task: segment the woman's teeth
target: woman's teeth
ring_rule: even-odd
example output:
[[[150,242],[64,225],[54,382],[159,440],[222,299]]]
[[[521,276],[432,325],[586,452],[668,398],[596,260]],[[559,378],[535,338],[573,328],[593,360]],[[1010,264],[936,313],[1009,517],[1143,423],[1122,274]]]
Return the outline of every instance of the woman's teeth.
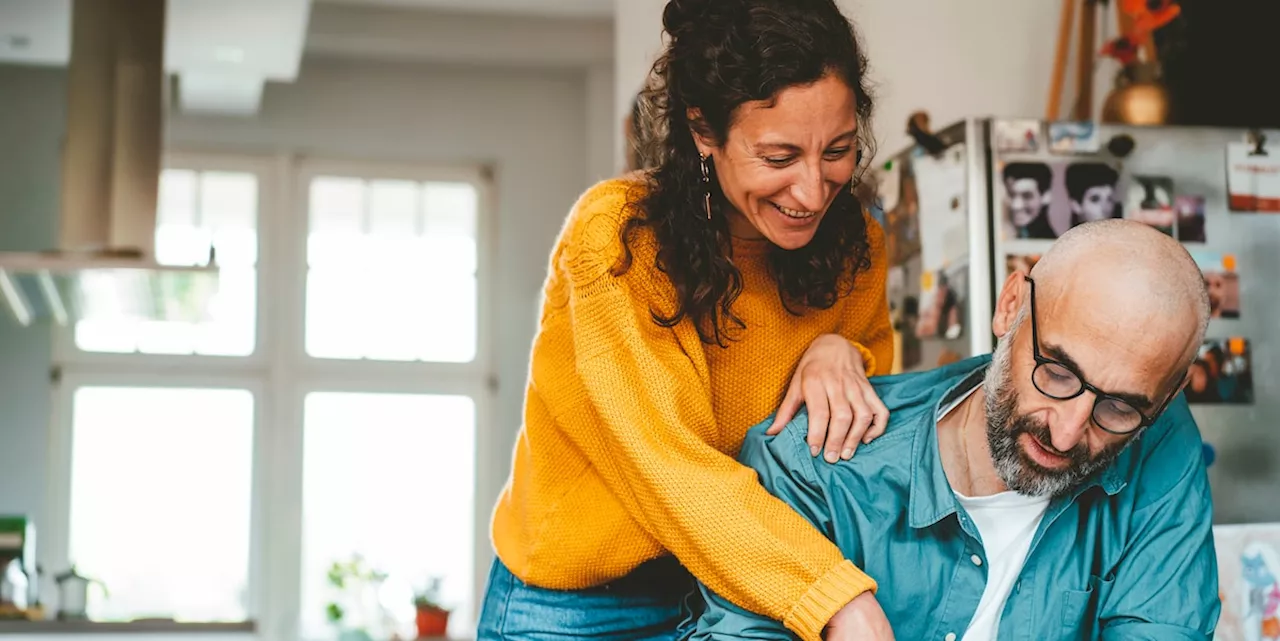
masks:
[[[798,219],[804,219],[813,217],[817,215],[817,212],[810,212],[795,210],[770,202],[778,211],[791,218]]]

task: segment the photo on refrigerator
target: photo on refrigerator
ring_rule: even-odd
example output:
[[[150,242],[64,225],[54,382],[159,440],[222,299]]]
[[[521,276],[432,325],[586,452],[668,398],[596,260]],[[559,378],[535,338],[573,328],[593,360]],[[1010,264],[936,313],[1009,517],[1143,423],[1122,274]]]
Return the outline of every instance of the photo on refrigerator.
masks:
[[[1211,318],[1232,320],[1240,318],[1241,308],[1239,275],[1237,271],[1238,260],[1234,254],[1221,254],[1212,252],[1192,251],[1191,255],[1201,270],[1209,297]]]
[[[1249,340],[1239,337],[1223,339],[1206,339],[1199,349],[1197,355],[1188,372],[1189,379],[1185,391],[1189,404],[1253,404],[1252,358]]]

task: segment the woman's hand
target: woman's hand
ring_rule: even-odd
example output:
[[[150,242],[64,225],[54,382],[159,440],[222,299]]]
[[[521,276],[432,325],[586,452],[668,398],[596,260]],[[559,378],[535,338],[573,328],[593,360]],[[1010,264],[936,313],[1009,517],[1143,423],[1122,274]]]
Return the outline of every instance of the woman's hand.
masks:
[[[815,339],[798,363],[795,373],[773,423],[766,433],[776,435],[795,415],[802,404],[808,408],[809,422],[807,441],[814,456],[825,449],[825,460],[829,462],[851,458],[859,445],[867,443],[884,433],[889,413],[868,381],[861,353],[843,336],[827,333]]]

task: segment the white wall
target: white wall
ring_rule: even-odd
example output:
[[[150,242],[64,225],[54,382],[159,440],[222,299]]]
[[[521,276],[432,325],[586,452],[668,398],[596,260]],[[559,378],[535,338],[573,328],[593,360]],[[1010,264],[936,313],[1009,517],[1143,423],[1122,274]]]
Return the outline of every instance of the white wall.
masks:
[[[1043,0],[839,0],[845,14],[854,21],[867,48],[878,101],[873,123],[882,152],[891,152],[907,144],[906,121],[910,113],[923,108],[930,113],[933,126],[940,127],[968,116],[1044,117],[1061,2]]]
[[[663,47],[661,15],[667,0],[616,0],[614,29],[615,39],[614,57],[616,90],[615,97],[615,122],[620,123],[614,135],[614,161],[619,169],[623,166],[625,138],[621,124],[629,113],[633,98],[642,86],[654,59]]]
[[[55,242],[60,186],[59,146],[64,131],[66,96],[65,74],[60,70],[0,65],[0,148],[0,250],[31,251],[49,249]],[[47,326],[20,327],[0,304],[0,514],[27,514],[37,523],[37,542],[44,515],[47,450],[47,428],[50,418],[51,331]]]
[[[905,133],[906,116],[918,109],[928,110],[936,127],[966,116],[1044,116],[1061,3],[1046,0],[838,0],[844,12],[854,21],[867,48],[878,101],[873,123],[881,152],[891,152],[910,142]],[[618,110],[621,118],[660,46],[660,16],[666,0],[617,0],[617,16],[615,20]],[[620,156],[623,142],[619,136],[616,149]]]

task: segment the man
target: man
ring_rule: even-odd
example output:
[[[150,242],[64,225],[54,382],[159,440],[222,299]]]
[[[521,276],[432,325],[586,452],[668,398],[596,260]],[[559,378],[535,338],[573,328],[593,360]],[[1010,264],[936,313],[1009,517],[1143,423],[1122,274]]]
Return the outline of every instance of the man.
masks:
[[[1065,181],[1070,203],[1072,218],[1071,227],[1087,222],[1121,217],[1116,204],[1116,184],[1119,178],[1118,171],[1104,163],[1088,162],[1069,165],[1065,173]]]
[[[1017,238],[1053,239],[1058,236],[1049,222],[1048,211],[1052,173],[1049,167],[1043,163],[1033,162],[1019,162],[1006,165],[1002,174],[1006,190],[1008,215],[1009,221],[1013,227]]]
[[[1031,271],[1010,274],[997,301],[992,327],[999,340],[994,356],[969,359],[935,371],[874,380],[891,417],[887,432],[846,461],[816,464],[805,442],[807,419],[801,414],[776,437],[764,437],[763,425],[750,431],[740,456],[766,487],[813,523],[881,585],[875,596],[896,639],[962,641],[1001,639],[1210,639],[1219,614],[1216,564],[1211,531],[1211,502],[1198,431],[1180,392],[1208,322],[1208,305],[1198,267],[1177,242],[1133,221],[1111,220],[1084,224],[1064,234]],[[791,639],[785,627],[736,607],[703,587],[708,609],[698,620],[694,639]],[[830,622],[830,634],[848,634],[839,616]]]

